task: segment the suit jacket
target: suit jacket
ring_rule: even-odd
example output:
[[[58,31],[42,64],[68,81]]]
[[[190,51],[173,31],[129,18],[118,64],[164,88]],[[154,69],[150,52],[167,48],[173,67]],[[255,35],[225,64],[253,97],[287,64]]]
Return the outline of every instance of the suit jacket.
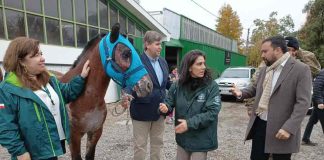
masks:
[[[143,53],[140,57],[153,83],[153,88],[152,92],[149,96],[141,98],[140,98],[135,95],[134,94],[135,99],[132,100],[130,108],[131,118],[140,121],[155,121],[159,119],[160,115],[160,113],[158,109],[160,103],[164,102],[165,99],[167,86],[169,87],[170,86],[170,82],[168,80],[168,73],[169,75],[168,66],[166,60],[161,57],[159,57],[158,61],[160,65],[163,72],[163,80],[161,86],[159,83],[157,76],[149,59],[145,53]]]
[[[274,88],[269,101],[267,122],[265,144],[265,153],[276,153],[280,154],[287,153],[295,153],[299,151],[300,145],[301,129],[301,124],[306,114],[308,108],[311,104],[311,89],[312,81],[310,68],[306,65],[290,57],[283,68]],[[242,97],[247,98],[255,96],[256,100],[253,106],[254,112],[257,108],[263,91],[262,85],[266,74],[266,67],[263,67],[260,71],[260,75],[255,85],[251,86],[246,89],[242,90]],[[281,128],[292,134],[288,140],[280,140],[274,137]],[[257,115],[253,114],[250,119],[246,134],[246,140],[251,139],[251,129]]]

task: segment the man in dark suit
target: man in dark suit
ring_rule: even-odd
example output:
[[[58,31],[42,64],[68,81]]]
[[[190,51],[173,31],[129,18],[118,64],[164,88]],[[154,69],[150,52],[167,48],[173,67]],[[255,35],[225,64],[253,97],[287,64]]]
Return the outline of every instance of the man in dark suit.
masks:
[[[231,90],[233,94],[239,98],[246,98],[255,97],[255,102],[252,108],[253,112],[251,115],[246,134],[246,140],[252,139],[251,160],[268,160],[270,154],[273,154],[273,160],[291,160],[291,154],[299,151],[300,146],[301,132],[300,130],[302,121],[306,114],[308,107],[311,102],[311,85],[312,81],[310,68],[289,55],[285,39],[280,36],[275,36],[267,39],[262,42],[261,51],[261,56],[267,66],[261,68],[257,82],[241,91],[235,87]]]
[[[163,140],[164,126],[164,122],[165,116],[160,114],[158,110],[159,104],[163,102],[165,98],[167,85],[169,87],[168,74],[168,66],[166,61],[160,56],[161,48],[161,42],[162,36],[158,33],[154,31],[146,31],[144,38],[144,52],[141,56],[141,59],[153,83],[153,89],[152,93],[148,96],[143,98],[138,98],[135,94],[135,99],[131,101],[130,111],[132,119],[133,126],[134,144],[134,160],[144,160],[146,155],[147,141],[150,136],[150,160],[156,160],[163,159],[162,156]]]

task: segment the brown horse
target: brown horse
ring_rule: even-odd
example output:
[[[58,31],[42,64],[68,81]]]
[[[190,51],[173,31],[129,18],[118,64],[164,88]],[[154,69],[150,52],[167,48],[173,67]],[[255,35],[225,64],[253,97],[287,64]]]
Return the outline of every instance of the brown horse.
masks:
[[[80,149],[81,139],[86,132],[87,136],[86,153],[85,159],[89,160],[93,160],[95,156],[95,148],[103,130],[103,125],[106,118],[107,112],[106,106],[104,98],[110,79],[107,75],[102,63],[99,52],[99,41],[106,35],[99,35],[88,42],[82,53],[74,63],[72,69],[65,74],[60,81],[67,82],[74,76],[80,74],[84,63],[89,59],[91,69],[87,79],[86,80],[86,85],[83,94],[75,101],[70,103],[69,107],[70,111],[71,139],[70,149],[72,160],[81,160],[81,153]],[[132,61],[137,54],[132,54],[131,51],[133,51],[131,47],[118,43],[113,50],[113,55],[112,59],[117,65],[122,72],[126,72],[129,68]],[[152,83],[147,73],[146,75],[141,78],[132,88],[139,97],[147,96],[152,90]],[[109,40],[112,44],[118,39],[119,33],[119,23],[113,26]]]

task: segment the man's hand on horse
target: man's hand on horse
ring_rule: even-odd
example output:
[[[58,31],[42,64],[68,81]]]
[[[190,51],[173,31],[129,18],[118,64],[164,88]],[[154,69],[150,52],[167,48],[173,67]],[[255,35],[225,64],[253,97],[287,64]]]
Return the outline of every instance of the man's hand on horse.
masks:
[[[90,61],[88,60],[87,60],[83,67],[81,74],[81,77],[86,78],[88,76],[90,69],[89,65]]]

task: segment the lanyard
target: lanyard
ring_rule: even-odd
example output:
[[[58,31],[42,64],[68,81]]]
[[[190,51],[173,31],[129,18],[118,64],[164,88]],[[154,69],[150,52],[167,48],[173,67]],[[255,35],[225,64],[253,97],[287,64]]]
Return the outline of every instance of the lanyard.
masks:
[[[42,89],[42,91],[43,91],[47,94],[51,101],[52,105],[56,105],[55,104],[51,96],[51,94],[46,86],[45,85]]]

